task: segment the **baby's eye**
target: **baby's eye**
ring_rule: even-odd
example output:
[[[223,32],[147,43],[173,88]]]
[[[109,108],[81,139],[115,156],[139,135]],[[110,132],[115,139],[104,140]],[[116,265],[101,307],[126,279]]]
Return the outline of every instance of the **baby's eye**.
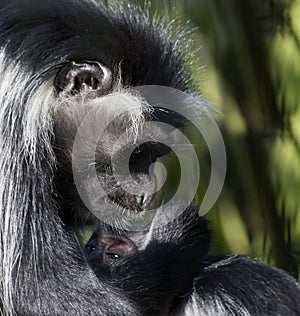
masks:
[[[108,261],[112,262],[120,259],[121,257],[119,254],[110,252],[106,252],[106,256]]]

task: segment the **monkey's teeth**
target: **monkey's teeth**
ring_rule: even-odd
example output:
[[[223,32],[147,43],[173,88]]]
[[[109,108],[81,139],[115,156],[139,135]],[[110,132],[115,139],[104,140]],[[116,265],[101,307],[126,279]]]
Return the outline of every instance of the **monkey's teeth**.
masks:
[[[141,195],[143,196],[138,196],[137,199],[137,203],[141,206],[144,204],[145,200],[145,195]]]

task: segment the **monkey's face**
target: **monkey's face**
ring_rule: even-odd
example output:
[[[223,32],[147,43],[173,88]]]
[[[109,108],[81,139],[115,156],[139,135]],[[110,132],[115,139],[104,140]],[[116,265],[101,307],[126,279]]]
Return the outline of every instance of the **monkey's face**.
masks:
[[[25,148],[33,148],[34,153],[39,153],[49,166],[51,171],[56,167],[54,177],[55,186],[50,185],[56,203],[57,197],[62,206],[62,214],[70,214],[69,209],[82,210],[86,213],[86,203],[82,203],[82,195],[86,196],[93,209],[100,209],[109,199],[124,208],[139,211],[146,209],[153,198],[155,179],[151,175],[150,165],[160,156],[168,152],[168,148],[153,141],[144,141],[144,139],[154,139],[156,134],[164,134],[164,130],[151,130],[147,136],[141,132],[142,122],[163,117],[164,120],[168,114],[152,104],[148,104],[135,90],[136,86],[153,85],[167,86],[186,91],[188,84],[178,39],[174,40],[170,37],[161,23],[153,21],[146,12],[129,12],[116,6],[106,8],[94,2],[74,1],[71,9],[69,3],[46,0],[42,2],[26,0],[18,2],[17,8],[7,5],[7,11],[1,22],[4,31],[0,35],[4,53],[0,57],[4,65],[9,64],[3,71],[4,84],[14,93],[6,95],[7,105],[18,104],[20,112],[24,113],[19,130],[23,129]],[[53,156],[51,140],[54,144],[55,160]]]
[[[112,69],[98,61],[85,61],[79,62],[71,61],[62,67],[56,75],[54,84],[58,100],[58,106],[55,112],[55,148],[58,164],[56,179],[57,186],[62,194],[64,207],[72,207],[77,209],[91,208],[93,212],[102,211],[107,199],[126,209],[141,211],[146,209],[153,199],[156,183],[155,177],[150,172],[150,167],[158,157],[164,155],[169,151],[168,147],[157,142],[144,141],[148,137],[154,138],[158,136],[162,138],[163,130],[148,131],[145,136],[143,129],[143,122],[152,119],[155,111],[138,93],[131,89],[122,87],[121,83],[114,78]],[[74,172],[80,177],[79,183],[74,182]]]
[[[111,233],[101,229],[97,229],[93,234],[88,242],[85,247],[87,256],[89,262],[93,268],[98,269],[103,266],[104,267],[109,267],[120,259],[134,255],[138,250],[137,245],[130,239],[124,235],[115,233]]]

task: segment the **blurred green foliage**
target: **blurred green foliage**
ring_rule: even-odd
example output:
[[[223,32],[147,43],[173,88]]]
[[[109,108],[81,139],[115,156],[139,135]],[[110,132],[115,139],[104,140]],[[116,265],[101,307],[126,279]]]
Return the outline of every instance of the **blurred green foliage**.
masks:
[[[171,0],[167,1],[153,0],[148,2],[151,12],[176,19],[174,26],[180,20],[182,25],[193,31],[190,35],[189,50],[198,52],[191,58],[189,68],[197,84],[197,88],[216,107],[222,112],[219,121],[227,151],[228,165],[226,181],[222,194],[214,208],[207,215],[210,220],[214,234],[211,253],[246,253],[254,257],[284,269],[299,279],[300,255],[300,218],[299,214],[300,200],[300,0],[289,1],[285,0]],[[189,133],[192,141],[197,147],[202,158],[201,167],[201,181],[195,203],[201,204],[201,199],[208,183],[210,171],[210,161],[200,136]],[[171,182],[176,183],[178,175],[175,170],[172,174]],[[144,0],[140,0],[140,4],[144,6]]]

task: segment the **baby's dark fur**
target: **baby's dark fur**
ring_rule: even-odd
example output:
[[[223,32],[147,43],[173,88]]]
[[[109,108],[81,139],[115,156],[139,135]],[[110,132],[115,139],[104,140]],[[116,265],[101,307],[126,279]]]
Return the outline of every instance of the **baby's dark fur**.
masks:
[[[111,275],[120,274],[120,264],[131,261],[127,268],[134,266],[136,256],[147,247],[157,247],[161,242],[175,245],[177,250],[190,249],[191,254],[183,259],[179,252],[175,259],[178,269],[176,273],[181,283],[173,282],[173,290],[178,294],[177,290],[181,289],[181,296],[171,295],[166,315],[190,316],[207,315],[212,316],[241,315],[300,315],[300,287],[295,280],[280,270],[239,255],[214,257],[206,255],[210,241],[210,233],[207,228],[205,220],[199,217],[197,208],[190,206],[185,212],[172,222],[167,225],[148,232],[115,232],[112,228],[102,224],[96,230],[86,245],[87,254],[90,264],[100,278],[103,270],[110,271]],[[191,275],[195,275],[192,287],[190,282],[184,283],[181,277],[190,267],[190,260],[198,263],[194,272],[190,271]],[[169,253],[161,252],[161,260],[165,260]],[[166,277],[173,272],[166,271]],[[125,281],[122,286],[127,290]]]

